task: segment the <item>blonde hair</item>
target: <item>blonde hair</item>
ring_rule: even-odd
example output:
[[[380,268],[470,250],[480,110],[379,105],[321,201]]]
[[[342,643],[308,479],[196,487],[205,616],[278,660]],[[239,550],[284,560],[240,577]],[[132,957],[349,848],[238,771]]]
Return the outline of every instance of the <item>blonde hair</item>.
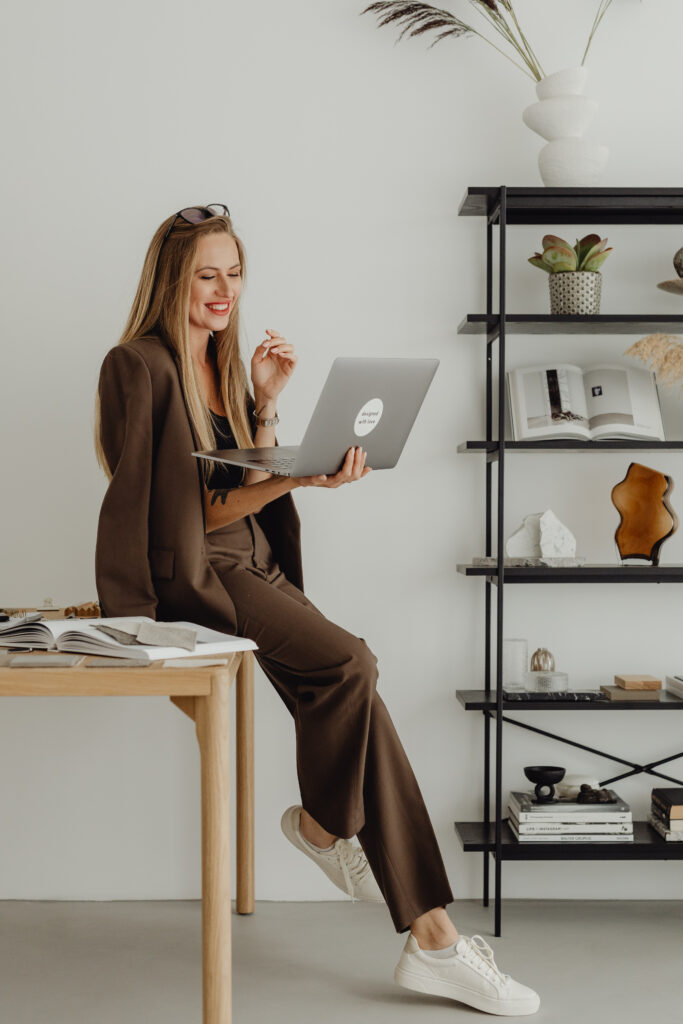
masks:
[[[208,404],[200,385],[189,343],[189,310],[190,292],[199,240],[206,235],[224,232],[235,240],[245,281],[246,259],[243,243],[233,231],[231,219],[226,215],[218,215],[196,224],[189,224],[179,218],[165,242],[164,237],[173,219],[169,217],[159,226],[148,248],[134,301],[124,331],[116,344],[123,344],[146,337],[163,335],[179,357],[181,382],[191,420],[202,449],[212,449],[225,446],[218,443]],[[223,330],[213,332],[221,393],[230,426],[239,448],[254,447],[247,406],[249,393],[248,378],[239,350],[239,297]],[[95,396],[94,441],[97,461],[109,479],[113,476],[102,446],[99,388]],[[205,483],[218,463],[212,460],[200,459]]]

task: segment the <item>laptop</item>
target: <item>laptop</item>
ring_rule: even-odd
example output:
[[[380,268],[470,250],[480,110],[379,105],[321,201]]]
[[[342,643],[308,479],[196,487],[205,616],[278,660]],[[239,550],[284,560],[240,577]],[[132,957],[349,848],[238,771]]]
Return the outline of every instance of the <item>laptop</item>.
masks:
[[[367,357],[339,357],[334,360],[300,445],[211,450],[192,452],[195,456],[284,476],[333,475],[340,470],[349,448],[361,445],[367,454],[365,464],[374,470],[391,468],[396,465],[439,364],[437,358]]]

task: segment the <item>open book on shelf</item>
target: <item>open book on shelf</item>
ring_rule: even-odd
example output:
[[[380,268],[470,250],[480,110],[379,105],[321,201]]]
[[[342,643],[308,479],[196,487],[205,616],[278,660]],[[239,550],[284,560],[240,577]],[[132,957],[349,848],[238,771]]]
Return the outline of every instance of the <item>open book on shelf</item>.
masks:
[[[195,623],[182,621],[157,623],[148,616],[112,617],[26,621],[26,616],[11,616],[8,621],[0,622],[0,647],[9,647],[27,650],[57,650],[66,652],[126,658],[132,657],[151,661],[235,652],[258,648],[250,639],[223,633]],[[141,622],[194,630],[196,634],[194,650],[176,646],[164,646],[139,643],[131,636],[132,642],[122,642],[100,630],[99,626],[112,627],[124,632],[134,630]]]
[[[550,364],[520,368],[507,372],[508,388],[514,440],[555,439],[572,439],[585,440],[620,439],[665,440],[655,374],[651,370],[604,364],[583,368],[570,364]]]

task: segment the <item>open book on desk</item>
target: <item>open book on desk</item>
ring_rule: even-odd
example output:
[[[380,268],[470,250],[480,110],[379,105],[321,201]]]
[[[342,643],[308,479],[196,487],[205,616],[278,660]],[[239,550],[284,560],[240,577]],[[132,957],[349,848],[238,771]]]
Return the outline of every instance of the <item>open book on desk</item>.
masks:
[[[250,639],[223,633],[195,623],[182,621],[159,623],[147,616],[115,617],[103,617],[87,619],[45,619],[38,621],[26,621],[27,616],[17,616],[0,623],[0,647],[10,647],[25,650],[47,650],[107,656],[130,659],[131,657],[153,661],[166,659],[204,656],[257,649],[257,645]],[[173,646],[146,645],[137,642],[123,643],[96,628],[98,624],[123,629],[137,623],[152,623],[194,630],[197,634],[194,650]]]
[[[508,384],[514,440],[571,439],[596,441],[606,439],[665,440],[655,374],[650,370],[614,365],[596,365],[583,369],[573,364],[549,363],[544,365],[520,368],[508,372]]]

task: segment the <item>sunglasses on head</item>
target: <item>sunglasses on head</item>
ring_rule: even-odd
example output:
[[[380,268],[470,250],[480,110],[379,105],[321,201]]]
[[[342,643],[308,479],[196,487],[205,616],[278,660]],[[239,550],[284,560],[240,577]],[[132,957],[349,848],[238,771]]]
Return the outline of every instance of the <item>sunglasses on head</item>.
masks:
[[[223,204],[210,204],[207,206],[185,208],[175,214],[174,218],[163,239],[162,244],[164,243],[174,226],[179,217],[188,223],[192,224],[196,224],[212,217],[221,215],[230,216],[228,208]]]

